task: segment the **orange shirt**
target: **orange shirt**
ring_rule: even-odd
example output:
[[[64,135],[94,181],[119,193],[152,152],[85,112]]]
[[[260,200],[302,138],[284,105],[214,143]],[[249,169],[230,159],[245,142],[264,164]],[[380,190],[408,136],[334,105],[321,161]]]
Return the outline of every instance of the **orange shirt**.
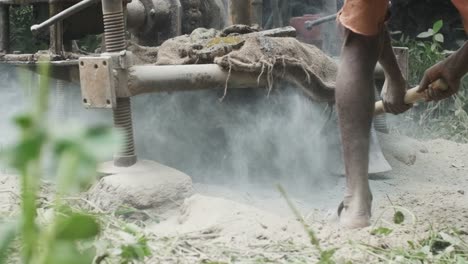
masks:
[[[387,0],[346,0],[343,7],[339,14],[339,21],[343,26],[356,33],[370,36],[378,34],[382,28],[385,22],[389,1]],[[457,7],[463,19],[465,29],[468,33],[468,0],[452,0],[453,4]]]

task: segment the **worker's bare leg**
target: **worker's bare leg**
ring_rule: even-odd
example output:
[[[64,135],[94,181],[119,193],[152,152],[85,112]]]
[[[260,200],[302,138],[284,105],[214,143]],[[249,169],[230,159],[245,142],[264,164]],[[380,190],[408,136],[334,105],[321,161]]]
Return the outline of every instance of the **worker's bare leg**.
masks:
[[[336,86],[336,99],[346,172],[346,191],[344,201],[344,209],[341,213],[340,218],[341,225],[351,228],[367,227],[370,223],[372,197],[368,180],[369,142],[370,130],[374,107],[374,95],[373,72],[379,56],[379,36],[371,37],[356,34],[349,31],[343,47]]]

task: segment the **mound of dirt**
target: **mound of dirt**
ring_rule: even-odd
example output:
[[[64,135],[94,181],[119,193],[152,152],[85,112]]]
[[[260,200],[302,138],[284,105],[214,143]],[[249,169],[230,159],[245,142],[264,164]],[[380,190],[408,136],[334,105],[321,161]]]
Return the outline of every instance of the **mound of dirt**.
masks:
[[[107,163],[102,166],[101,172],[108,175],[102,179],[89,190],[86,197],[98,206],[107,211],[115,210],[120,206],[130,206],[138,209],[157,208],[163,208],[176,206],[177,202],[189,196],[193,193],[191,177],[177,170],[152,161],[143,160],[132,166],[127,168],[123,167],[115,167],[112,162]]]
[[[160,236],[177,236],[191,233],[214,234],[216,242],[223,242],[240,245],[260,240],[267,241],[281,241],[292,240],[303,243],[307,241],[306,236],[302,227],[293,217],[284,217],[244,204],[222,198],[196,194],[185,200],[182,206],[176,211],[171,212],[166,220],[158,224],[152,225],[149,230]]]

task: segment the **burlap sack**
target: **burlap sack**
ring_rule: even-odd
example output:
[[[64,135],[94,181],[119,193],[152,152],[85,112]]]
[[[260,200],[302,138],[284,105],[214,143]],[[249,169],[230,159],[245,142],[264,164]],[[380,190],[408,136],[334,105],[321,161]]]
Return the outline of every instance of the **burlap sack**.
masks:
[[[190,35],[183,35],[166,41],[158,48],[155,64],[162,65],[205,64],[214,63],[219,65],[227,71],[233,71],[250,72],[258,74],[259,78],[266,78],[270,91],[279,80],[286,80],[298,87],[312,100],[330,102],[334,101],[334,91],[337,66],[335,62],[315,46],[303,43],[291,37],[277,37],[265,36],[258,32],[243,34],[233,32],[233,26],[223,31],[201,28],[197,29]],[[249,32],[245,27],[239,27],[243,32]],[[140,52],[139,56],[144,56],[144,52]]]
[[[279,38],[258,36],[248,38],[240,49],[231,52],[225,56],[215,58],[214,62],[227,70],[254,72],[260,75],[266,75],[270,88],[273,87],[274,81],[278,79],[285,79],[293,83],[302,89],[307,96],[314,100],[330,102],[334,100],[334,89],[337,70],[336,64],[317,47],[299,42],[294,38]]]

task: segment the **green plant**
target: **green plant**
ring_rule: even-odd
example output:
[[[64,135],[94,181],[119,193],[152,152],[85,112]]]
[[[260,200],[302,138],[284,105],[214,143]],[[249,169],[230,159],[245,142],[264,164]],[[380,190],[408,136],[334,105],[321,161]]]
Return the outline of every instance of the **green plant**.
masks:
[[[1,234],[0,247],[0,263],[7,263],[13,242],[18,238],[22,263],[52,264],[57,263],[91,263],[95,253],[92,246],[84,247],[85,242],[93,240],[100,232],[101,227],[96,217],[83,211],[71,208],[65,201],[65,196],[79,192],[90,185],[95,178],[98,161],[108,157],[119,141],[119,136],[109,128],[100,126],[89,128],[79,128],[67,130],[65,135],[57,131],[64,132],[65,128],[59,130],[49,128],[47,120],[48,96],[49,81],[47,77],[49,68],[46,64],[39,68],[41,77],[32,108],[29,112],[16,117],[14,121],[20,132],[19,140],[2,153],[2,159],[18,172],[21,188],[21,214],[15,221],[11,221]],[[50,149],[54,160],[55,188],[51,205],[52,217],[47,223],[39,224],[37,219],[38,195],[44,170],[44,157]]]
[[[366,244],[361,244],[360,247],[363,251],[375,257],[381,261],[387,263],[428,263],[447,264],[452,263],[463,264],[468,263],[468,244],[463,240],[458,231],[452,230],[448,232],[440,231],[433,231],[426,237],[418,241],[407,241],[407,247],[397,247],[393,248],[386,246],[373,246]]]
[[[126,224],[123,231],[131,235],[134,239],[133,243],[128,243],[120,245],[119,255],[122,263],[126,264],[128,263],[132,263],[135,261],[142,261],[146,257],[151,256],[151,251],[148,245],[148,239],[145,235],[141,233],[138,227],[131,224]]]
[[[417,38],[413,39],[407,36],[403,35],[398,39],[393,39],[393,45],[395,46],[408,47],[409,51],[409,76],[406,77],[411,86],[418,85],[426,69],[430,67],[441,60],[445,57],[442,46],[444,39],[443,35],[439,32],[444,23],[440,20],[433,24],[433,27],[427,31],[419,34]]]
[[[89,35],[77,41],[77,43],[80,49],[86,52],[93,53],[100,47],[102,40],[102,36],[100,35]]]
[[[23,53],[32,53],[38,50],[43,50],[47,49],[48,43],[48,39],[46,33],[38,36],[33,36],[30,27],[34,22],[34,14],[32,5],[25,5],[23,6],[15,6],[10,8],[10,43],[12,51],[19,51]]]
[[[438,48],[440,48],[440,44],[444,42],[444,36],[440,33],[439,32],[443,26],[443,20],[439,20],[434,23],[432,28],[430,28],[425,32],[423,32],[417,35],[417,38],[425,39],[427,38],[431,38],[432,42],[431,46],[431,50],[435,50]]]

